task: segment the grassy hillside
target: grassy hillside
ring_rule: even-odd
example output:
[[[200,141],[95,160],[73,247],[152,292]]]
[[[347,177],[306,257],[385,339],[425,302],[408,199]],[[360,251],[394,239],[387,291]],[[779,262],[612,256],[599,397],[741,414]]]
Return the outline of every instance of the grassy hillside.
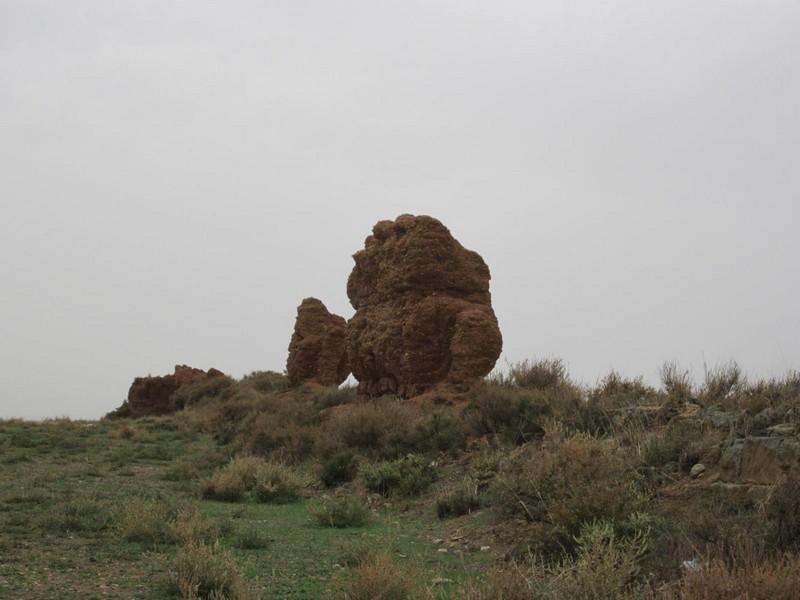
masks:
[[[734,439],[781,430],[795,438],[800,419],[800,377],[793,373],[781,380],[747,382],[734,364],[715,370],[697,386],[675,365],[664,365],[660,390],[612,373],[589,390],[572,382],[558,359],[517,364],[508,375],[486,381],[464,396],[442,394],[405,402],[390,398],[358,402],[352,389],[285,389],[281,375],[258,372],[225,389],[201,386],[183,391],[184,409],[168,417],[97,421],[0,422],[0,598],[469,598],[793,598],[800,581],[800,470],[789,468],[770,486],[736,489],[718,484],[721,457]]]

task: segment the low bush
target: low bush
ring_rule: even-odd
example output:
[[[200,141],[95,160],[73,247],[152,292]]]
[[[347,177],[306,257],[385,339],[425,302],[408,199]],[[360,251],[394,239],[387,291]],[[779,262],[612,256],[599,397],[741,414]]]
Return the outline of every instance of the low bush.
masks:
[[[232,469],[225,468],[216,472],[201,484],[201,495],[203,498],[228,502],[236,502],[243,499],[247,490],[249,489],[244,477],[241,473],[237,472]]]
[[[687,574],[684,578],[675,584],[666,585],[653,594],[654,600],[692,600],[698,598],[709,600],[745,599],[750,600],[793,600],[797,598],[800,587],[800,555],[787,554],[779,559],[767,559],[755,563],[730,567],[721,562],[714,562]]]
[[[577,546],[576,557],[567,559],[553,568],[542,571],[535,571],[532,579],[533,597],[568,598],[578,600],[592,600],[599,599],[618,600],[637,599],[642,597],[639,559],[646,550],[646,540],[643,533],[627,539],[617,537],[613,524],[605,521],[584,524],[576,541]]]
[[[281,391],[287,389],[287,379],[285,375],[272,371],[254,371],[242,378],[239,383],[240,388],[251,388],[258,392],[263,394]]]
[[[707,452],[720,441],[711,435],[707,436],[700,421],[691,419],[675,419],[668,424],[663,434],[650,436],[643,444],[641,458],[645,469],[651,468],[662,469],[671,463],[675,463],[680,470],[686,473],[690,471],[693,465],[700,461]]]
[[[691,375],[689,371],[680,367],[676,361],[666,361],[659,369],[659,374],[663,388],[670,395],[682,402],[690,400],[693,394],[693,385]]]
[[[613,440],[599,440],[580,434],[565,438],[551,432],[542,447],[528,447],[521,449],[502,465],[500,474],[495,478],[493,507],[502,515],[524,518],[533,524],[532,533],[527,543],[531,550],[547,558],[558,557],[563,550],[570,554],[576,549],[576,540],[585,524],[600,520],[621,524],[641,507],[645,499],[640,481],[632,467],[629,458]]]
[[[254,550],[263,549],[269,546],[270,542],[269,538],[264,533],[264,532],[254,527],[250,527],[242,531],[237,534],[235,544],[237,548],[244,550]]]
[[[558,358],[545,358],[531,361],[527,359],[510,366],[510,380],[513,385],[525,389],[543,390],[560,386],[569,382],[567,370],[562,359]]]
[[[427,421],[418,425],[418,436],[420,440],[419,447],[454,454],[466,447],[467,438],[463,421],[454,417],[448,412],[433,412]]]
[[[257,470],[255,476],[255,484],[253,489],[255,497],[259,502],[270,503],[286,503],[298,500],[302,490],[306,484],[305,478],[298,472],[283,464],[269,461],[265,461]]]
[[[210,546],[200,542],[186,544],[178,550],[175,560],[175,571],[174,588],[183,600],[249,600],[254,597],[248,586],[241,569],[230,552],[224,549],[216,542]]]
[[[580,430],[595,436],[604,436],[619,435],[631,442],[635,442],[641,434],[641,430],[651,424],[650,414],[644,407],[657,406],[661,401],[659,392],[644,383],[642,378],[627,379],[612,370],[593,389],[589,390],[582,411]]]
[[[732,361],[728,363],[706,371],[704,383],[698,395],[701,403],[706,406],[718,404],[725,402],[731,403],[732,397],[743,392],[746,387],[746,381],[742,373],[740,368],[736,362]]]
[[[543,435],[546,421],[552,417],[552,407],[546,394],[539,391],[532,391],[489,382],[482,382],[472,388],[469,394],[469,403],[464,412],[463,417],[470,433],[477,437],[489,435],[511,444],[521,444]]]
[[[376,554],[376,550],[375,546],[360,539],[348,539],[338,542],[335,546],[336,555],[341,566],[346,567],[357,567],[362,563],[367,561],[373,559]]]
[[[58,504],[55,509],[47,512],[36,522],[39,528],[45,531],[80,532],[92,532],[103,531],[110,526],[112,519],[108,503],[93,498],[77,497],[66,502]]]
[[[471,480],[467,480],[454,489],[441,492],[437,495],[436,506],[437,517],[440,519],[455,517],[468,514],[482,506],[482,499],[478,492],[478,485]]]
[[[337,406],[354,402],[356,399],[356,386],[345,385],[341,387],[334,386],[326,388],[322,390],[314,392],[311,397],[311,402],[315,408],[321,410]]]
[[[418,408],[403,404],[400,400],[393,398],[381,398],[369,402],[349,404],[334,412],[327,423],[326,429],[340,447],[358,450],[380,459],[393,459],[406,454],[425,450],[419,435],[417,426],[422,422],[424,416]]]
[[[221,402],[232,394],[236,386],[236,382],[229,377],[225,376],[209,377],[203,376],[180,387],[170,396],[169,401],[171,410],[179,410],[196,405],[204,401],[210,401]]]
[[[321,526],[338,528],[359,527],[366,525],[369,520],[369,510],[354,498],[346,497],[326,498],[309,508],[309,511],[314,517]]]
[[[796,466],[785,473],[779,482],[773,489],[765,508],[765,513],[768,523],[768,541],[778,550],[800,553],[800,467]]]
[[[319,426],[321,418],[308,400],[287,395],[266,397],[260,400],[255,408],[248,413],[237,425],[233,435],[232,444],[237,453],[264,456],[275,456],[285,461],[298,462],[316,455],[325,438]]]
[[[493,568],[481,577],[471,577],[457,586],[443,591],[442,598],[449,600],[528,600],[544,598],[558,598],[554,596],[533,596],[532,585],[525,572],[525,567],[513,563]]]
[[[403,458],[392,461],[385,461],[375,464],[366,464],[361,467],[360,474],[367,489],[386,497],[395,492],[402,496],[416,496],[426,490],[436,479],[436,473],[429,461],[424,456],[416,455],[409,455]]]
[[[216,472],[208,479],[201,484],[201,494],[203,498],[234,502],[244,499],[247,494],[251,494],[258,502],[272,502],[277,503],[290,502],[298,499],[307,482],[299,472],[284,464],[255,457],[249,456],[234,459],[226,466]]]
[[[125,540],[147,544],[174,543],[178,539],[173,524],[177,518],[179,507],[177,503],[170,499],[161,497],[155,498],[147,498],[139,496],[131,496],[124,499],[117,509],[114,522],[117,533]]]
[[[408,567],[404,567],[392,561],[388,554],[381,553],[370,556],[358,564],[350,577],[339,582],[339,586],[343,596],[349,600],[416,600],[422,597],[424,592],[419,584],[421,580],[417,573]]]
[[[356,476],[358,472],[358,463],[353,450],[349,449],[335,453],[325,460],[322,465],[320,475],[320,480],[329,488],[334,487],[353,480]]]

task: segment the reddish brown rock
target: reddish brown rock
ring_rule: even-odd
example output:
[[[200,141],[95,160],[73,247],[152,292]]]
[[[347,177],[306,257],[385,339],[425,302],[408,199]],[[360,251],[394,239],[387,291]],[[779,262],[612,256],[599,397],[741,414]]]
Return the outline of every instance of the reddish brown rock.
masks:
[[[305,298],[298,308],[294,330],[289,347],[289,355],[287,361],[288,386],[296,386],[306,382],[316,383],[325,386],[339,385],[347,378],[349,371],[347,364],[346,341],[346,322],[344,318],[330,313],[322,302],[315,298]]]
[[[348,323],[348,360],[361,395],[395,394],[407,398],[423,393],[443,384],[463,389],[488,374],[494,366],[502,350],[502,337],[491,305],[489,268],[478,254],[463,247],[438,220],[428,216],[402,215],[394,221],[380,221],[373,229],[373,234],[366,239],[365,248],[354,255],[355,266],[348,280],[347,294],[356,312]]]
[[[218,395],[222,389],[234,383],[232,379],[217,369],[211,368],[208,372],[184,365],[176,365],[173,375],[137,377],[130,386],[127,399],[121,406],[107,416],[109,417],[134,418],[168,414],[180,409],[193,400],[204,395]]]

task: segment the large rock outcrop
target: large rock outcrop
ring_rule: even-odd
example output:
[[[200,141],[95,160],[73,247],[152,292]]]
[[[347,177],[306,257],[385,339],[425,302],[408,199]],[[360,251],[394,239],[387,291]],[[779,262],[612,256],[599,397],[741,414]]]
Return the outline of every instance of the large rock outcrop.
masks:
[[[161,376],[136,377],[130,387],[127,399],[121,406],[107,416],[113,418],[135,418],[168,414],[180,409],[205,395],[218,395],[222,389],[235,383],[232,379],[217,369],[212,368],[207,371],[183,365],[176,365],[173,374]]]
[[[290,342],[287,363],[288,384],[293,387],[307,382],[316,383],[325,386],[339,385],[346,379],[349,373],[346,349],[346,322],[344,318],[330,313],[322,302],[315,298],[305,298],[298,307],[294,331]]]
[[[361,395],[395,394],[407,398],[429,391],[442,384],[463,388],[485,376],[492,370],[502,350],[502,337],[491,305],[489,268],[478,254],[464,248],[441,222],[429,216],[402,215],[394,221],[381,221],[374,226],[372,235],[365,240],[365,248],[354,255],[355,266],[348,280],[347,293],[356,314],[348,322],[347,345],[349,363]]]

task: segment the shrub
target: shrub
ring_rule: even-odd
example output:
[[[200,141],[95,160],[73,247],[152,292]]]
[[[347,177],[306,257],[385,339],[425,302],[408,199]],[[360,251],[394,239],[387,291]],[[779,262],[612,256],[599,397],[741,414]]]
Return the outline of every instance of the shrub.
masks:
[[[340,446],[364,451],[377,458],[390,459],[420,450],[420,441],[417,431],[417,425],[422,419],[419,409],[411,406],[405,405],[396,398],[382,398],[370,402],[346,405],[332,414],[327,425],[328,431]]]
[[[699,597],[708,600],[725,600],[735,598],[751,600],[794,600],[800,588],[800,556],[788,554],[777,560],[763,560],[753,564],[730,567],[721,562],[715,562],[691,573],[674,585],[666,586],[653,596],[658,600],[691,600]]]
[[[243,499],[247,490],[252,488],[253,483],[246,480],[245,475],[230,466],[217,471],[201,484],[201,495],[203,498],[228,502],[236,502]]]
[[[233,459],[226,467],[217,471],[201,485],[201,495],[205,498],[226,501],[240,501],[250,491],[259,502],[289,502],[298,499],[301,491],[306,483],[304,478],[296,471],[284,464],[250,456]]]
[[[540,448],[523,448],[504,464],[495,482],[495,509],[502,514],[523,518],[534,524],[533,533],[529,542],[532,550],[551,557],[563,551],[574,552],[577,537],[585,524],[600,520],[622,523],[642,505],[644,498],[638,478],[631,469],[626,456],[613,440],[599,440],[580,434],[566,439],[548,439]]]
[[[251,388],[263,394],[281,391],[287,389],[287,380],[286,376],[273,371],[255,371],[243,377],[240,383],[240,387],[247,388]]]
[[[131,496],[123,500],[115,516],[115,527],[118,533],[124,540],[149,544],[166,543],[173,543],[177,540],[175,530],[169,524],[176,519],[178,512],[178,505],[166,498],[146,498],[138,496]]]
[[[454,453],[466,447],[466,435],[462,421],[445,412],[434,412],[424,424],[418,425],[418,435],[420,439],[419,448],[428,448],[444,452]]]
[[[681,368],[676,361],[667,361],[660,367],[659,372],[660,378],[663,386],[668,395],[672,397],[673,401],[681,404],[691,399],[692,395],[692,383],[689,371]]]
[[[286,503],[298,500],[301,492],[305,485],[305,479],[298,472],[283,464],[274,462],[264,461],[256,471],[254,490],[255,497],[259,502]]]
[[[226,376],[221,376],[209,377],[203,376],[181,386],[169,397],[169,402],[171,410],[180,410],[184,408],[196,405],[203,401],[208,400],[221,401],[232,393],[235,388],[236,384],[234,380]]]
[[[374,545],[357,539],[346,539],[338,542],[335,546],[335,550],[340,564],[345,567],[357,567],[362,563],[367,561],[373,559],[376,554],[376,550]]]
[[[760,409],[768,406],[777,407],[785,407],[787,412],[800,406],[800,371],[793,371],[788,373],[780,379],[759,380],[748,386],[744,395],[747,399],[743,401],[748,405],[754,404]],[[800,413],[795,409],[795,416],[800,418]]]
[[[263,549],[269,546],[270,542],[269,538],[259,529],[253,527],[246,529],[238,534],[235,543],[237,548],[245,550],[252,550]]]
[[[370,557],[358,564],[352,576],[339,584],[345,598],[349,600],[415,600],[421,597],[421,591],[419,587],[420,578],[411,570],[394,563],[386,553],[381,553]]]
[[[319,427],[320,417],[308,401],[286,395],[263,398],[254,409],[250,412],[237,424],[233,437],[233,445],[237,452],[261,456],[277,455],[283,460],[300,461],[314,455],[322,435]]]
[[[456,587],[445,591],[442,597],[448,600],[531,600],[540,597],[533,596],[531,583],[523,571],[523,567],[512,562],[508,565],[491,569],[485,577],[472,577]],[[544,596],[544,598],[557,598],[554,596]]]
[[[696,420],[686,419],[678,419],[670,422],[664,431],[663,435],[653,435],[644,443],[642,451],[642,458],[645,468],[662,468],[675,461],[683,472],[688,473],[693,465],[700,461],[704,454],[716,443],[713,439],[705,437],[702,423]]]
[[[653,388],[644,384],[641,377],[632,380],[624,378],[613,370],[599,382],[596,387],[588,392],[587,399],[582,411],[580,430],[597,436],[618,435],[633,443],[640,437],[641,432],[650,422],[649,414],[641,407],[647,405],[657,405],[660,394]]]
[[[45,530],[72,531],[76,532],[101,531],[107,528],[110,523],[109,507],[107,503],[98,501],[92,498],[76,497],[62,504],[58,504],[55,509],[47,512],[38,522],[39,527]]]
[[[426,490],[436,479],[436,472],[427,459],[419,455],[409,455],[404,458],[391,461],[384,461],[377,464],[366,464],[361,467],[360,474],[366,486],[369,491],[378,493],[385,497],[395,491],[403,496],[416,496]]]
[[[356,400],[356,386],[345,385],[341,387],[334,386],[328,387],[322,390],[316,391],[312,394],[311,399],[313,406],[319,410],[330,408],[344,404],[351,403]]]
[[[787,551],[800,552],[800,466],[797,466],[785,473],[778,484],[773,489],[765,508],[769,526],[769,540],[779,551]]]
[[[606,521],[585,523],[577,540],[577,556],[573,559],[568,559],[542,576],[536,579],[533,587],[538,596],[592,600],[599,599],[618,600],[642,598],[637,580],[640,570],[638,562],[646,549],[646,541],[643,533],[628,539],[621,539],[615,533],[614,526]]]
[[[202,599],[217,600],[227,599],[232,600],[249,600],[253,596],[247,585],[243,574],[231,553],[221,548],[218,542],[210,546],[201,542],[186,544],[178,550],[175,561],[175,587],[181,598],[188,600]]]
[[[169,481],[187,481],[201,477],[201,471],[196,460],[184,457],[174,461],[170,467],[164,472],[163,479]]]
[[[353,450],[347,449],[334,454],[323,462],[320,477],[321,481],[328,487],[334,487],[353,480],[356,476],[358,471],[358,463]]]
[[[567,370],[561,358],[546,358],[532,361],[526,360],[515,364],[510,367],[510,378],[513,385],[526,389],[543,390],[559,386],[568,382]]]
[[[341,497],[339,498],[326,498],[317,504],[309,508],[309,512],[314,516],[320,525],[337,528],[358,527],[364,526],[369,521],[369,511],[355,499],[348,497]]]
[[[458,487],[452,490],[440,493],[437,498],[436,505],[437,515],[439,519],[461,516],[469,513],[473,510],[480,508],[482,504],[482,500],[478,492],[478,485],[471,481],[467,480]]]
[[[732,395],[736,394],[746,387],[746,382],[737,363],[733,361],[705,372],[705,381],[699,395],[700,399],[704,405],[710,405],[720,403],[726,400]]]
[[[492,435],[510,444],[520,444],[543,435],[545,421],[552,416],[552,408],[546,395],[539,391],[532,391],[487,382],[483,382],[473,387],[469,394],[469,404],[464,412],[464,419],[470,432],[476,436]]]

